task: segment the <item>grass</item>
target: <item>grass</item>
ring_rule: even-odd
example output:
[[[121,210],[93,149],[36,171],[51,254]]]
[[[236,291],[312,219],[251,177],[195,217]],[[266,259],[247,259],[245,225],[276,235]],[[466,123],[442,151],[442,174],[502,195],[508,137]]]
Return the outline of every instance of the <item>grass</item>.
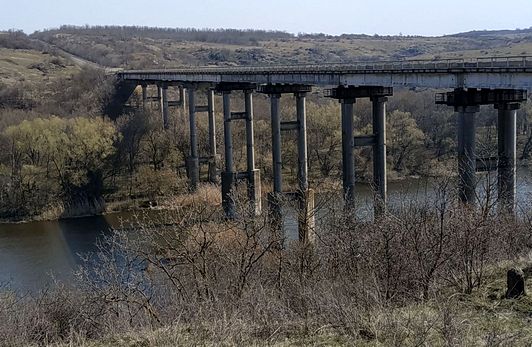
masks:
[[[49,54],[45,54],[41,52],[33,50],[0,48],[0,82],[7,85],[11,85],[22,82],[34,85],[45,83],[50,83],[61,78],[66,78],[80,70],[78,67],[62,58]]]

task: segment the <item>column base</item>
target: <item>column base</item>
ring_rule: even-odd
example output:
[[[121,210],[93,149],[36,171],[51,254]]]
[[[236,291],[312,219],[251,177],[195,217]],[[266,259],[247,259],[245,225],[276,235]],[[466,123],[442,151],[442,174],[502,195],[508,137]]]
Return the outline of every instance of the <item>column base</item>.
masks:
[[[299,237],[300,241],[306,244],[315,244],[315,195],[314,190],[310,189],[304,192],[299,192],[299,197],[298,229]]]
[[[220,173],[218,169],[219,166],[220,168],[221,157],[220,155],[216,155],[212,157],[211,157],[208,162],[208,179],[210,183],[219,184],[220,182]]]
[[[269,218],[271,229],[272,237],[277,246],[278,249],[284,249],[284,241],[285,237],[284,232],[284,227],[282,211],[282,194],[278,193],[270,192],[267,197]]]
[[[236,179],[236,173],[232,172],[222,172],[221,175],[222,200],[222,204],[226,217],[232,219],[236,218],[236,211],[234,198],[233,194],[234,194],[233,188],[235,187]]]
[[[190,191],[195,191],[197,188],[199,181],[199,158],[193,157],[188,157],[186,163],[187,173],[189,180],[189,187]]]
[[[261,191],[261,185],[260,170],[256,169],[248,173],[249,177],[248,178],[248,194],[250,202],[251,209],[256,216],[262,214]]]

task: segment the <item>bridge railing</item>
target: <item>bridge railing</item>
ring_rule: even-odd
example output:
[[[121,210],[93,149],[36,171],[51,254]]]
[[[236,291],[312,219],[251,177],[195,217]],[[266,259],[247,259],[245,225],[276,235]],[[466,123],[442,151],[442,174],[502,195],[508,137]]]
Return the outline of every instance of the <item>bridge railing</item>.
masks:
[[[443,70],[483,68],[494,69],[519,68],[532,68],[532,56],[507,56],[501,57],[459,58],[423,60],[382,61],[372,62],[336,63],[306,64],[282,65],[243,66],[235,67],[223,67],[217,66],[195,67],[178,68],[158,70],[147,70],[125,71],[121,74],[134,73],[178,73],[193,74],[216,73],[238,74],[253,73],[299,73],[332,72],[369,71],[393,71],[416,70]]]

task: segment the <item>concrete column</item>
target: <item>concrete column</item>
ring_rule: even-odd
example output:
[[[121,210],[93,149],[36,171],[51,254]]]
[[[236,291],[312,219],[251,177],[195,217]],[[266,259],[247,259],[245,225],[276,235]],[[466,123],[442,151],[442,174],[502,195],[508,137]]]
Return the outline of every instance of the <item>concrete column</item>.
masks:
[[[231,110],[231,101],[230,99],[231,93],[226,90],[223,94],[224,127],[224,137],[225,159],[225,170],[222,174],[222,202],[226,216],[227,218],[235,218],[235,202],[232,196],[232,193],[235,182],[235,177],[233,156],[232,137]]]
[[[476,189],[476,159],[475,146],[476,124],[475,120],[476,114],[479,110],[479,106],[458,106],[454,108],[458,115],[457,127],[458,137],[458,160],[459,182],[459,196],[461,201],[470,204],[475,204],[476,196],[475,187]]]
[[[519,103],[506,103],[496,105],[498,112],[498,189],[499,207],[501,211],[513,213],[515,211],[516,197],[516,126],[517,110],[519,107]]]
[[[283,248],[283,241],[284,237],[283,232],[283,223],[281,205],[282,181],[282,163],[281,140],[281,126],[280,103],[281,94],[270,94],[271,112],[272,142],[272,160],[273,182],[273,192],[268,197],[271,220],[271,226],[275,236],[279,241],[279,248]]]
[[[147,86],[146,84],[142,84],[141,86],[142,90],[142,105],[143,109],[146,109],[147,107]]]
[[[161,99],[162,115],[163,127],[165,130],[169,128],[169,121],[168,108],[169,110],[168,103],[168,86],[164,84],[161,88]]]
[[[185,112],[186,108],[186,91],[184,87],[183,86],[179,86],[179,99],[183,113]]]
[[[207,92],[208,118],[208,125],[209,147],[210,152],[209,169],[209,181],[212,183],[219,183],[218,171],[218,167],[219,157],[217,154],[216,133],[216,128],[214,106],[214,90],[210,89]]]
[[[354,138],[353,127],[354,107],[355,99],[345,99],[340,101],[341,103],[341,115],[342,137],[342,168],[343,184],[344,198],[347,205],[352,207],[354,204],[355,176],[354,155]]]
[[[274,94],[270,96],[271,105],[272,147],[273,171],[273,193],[282,193],[282,166],[281,137],[280,102],[281,94]]]
[[[306,116],[306,109],[305,105],[306,93],[296,93],[296,110],[298,126],[298,161],[299,201],[298,229],[299,233],[299,240],[305,244],[314,242],[314,230],[315,226],[314,211],[314,192],[309,189],[308,178],[307,147]]]
[[[190,140],[190,156],[188,160],[188,170],[191,190],[196,190],[199,180],[199,164],[198,149],[197,134],[195,102],[195,92],[194,88],[190,88],[188,97],[189,101],[188,108],[189,106],[189,118]]]
[[[387,97],[377,97],[372,98],[373,114],[373,131],[375,138],[375,143],[373,147],[373,174],[374,198],[374,215],[377,216],[381,215],[386,212],[387,194],[386,159],[386,107]]]
[[[247,171],[250,172],[255,169],[254,142],[253,116],[253,110],[252,91],[248,90],[244,91],[245,101],[246,123],[246,140],[247,162]]]
[[[251,209],[255,215],[259,215],[261,212],[261,188],[260,171],[255,168],[254,142],[253,113],[253,105],[252,90],[244,90],[245,103],[246,123],[246,149],[247,153],[248,189],[248,196],[250,200],[250,205]]]
[[[160,111],[161,109],[162,111],[162,89],[160,85],[158,85],[157,88],[157,103]]]
[[[298,153],[298,177],[299,187],[301,191],[306,191],[308,188],[308,174],[307,151],[307,143],[306,120],[306,107],[305,103],[306,95],[305,93],[296,93],[296,110],[298,126],[298,139],[297,143]]]
[[[217,153],[216,134],[215,115],[214,106],[214,90],[210,89],[207,91],[208,113],[208,127],[209,143],[210,155],[214,157]]]

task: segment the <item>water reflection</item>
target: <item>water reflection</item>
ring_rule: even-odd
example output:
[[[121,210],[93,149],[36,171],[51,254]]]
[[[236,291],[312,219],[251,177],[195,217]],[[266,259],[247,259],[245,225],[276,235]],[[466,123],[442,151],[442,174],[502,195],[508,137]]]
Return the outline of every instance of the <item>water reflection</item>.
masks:
[[[110,232],[110,228],[127,227],[127,220],[132,220],[132,214],[123,213],[105,216],[56,221],[52,222],[38,222],[23,224],[10,224],[0,225],[0,283],[10,282],[13,288],[24,290],[33,290],[41,288],[52,281],[52,275],[59,280],[66,281],[72,278],[72,270],[81,264],[80,254],[97,251],[96,242]],[[389,184],[389,202],[391,206],[399,206],[414,200],[425,203],[433,203],[435,195],[435,181],[426,179],[411,179]],[[524,168],[519,170],[518,179],[517,201],[519,205],[529,209],[532,202],[532,176],[530,169]],[[372,218],[372,193],[368,186],[357,185],[357,216],[364,218]],[[297,239],[297,219],[295,211],[286,210],[285,215],[285,223],[284,227],[287,235],[290,239]],[[327,204],[340,204],[342,200],[340,195],[333,198],[328,197],[324,207],[317,211],[317,226],[327,213]],[[317,201],[322,197],[318,196]]]

